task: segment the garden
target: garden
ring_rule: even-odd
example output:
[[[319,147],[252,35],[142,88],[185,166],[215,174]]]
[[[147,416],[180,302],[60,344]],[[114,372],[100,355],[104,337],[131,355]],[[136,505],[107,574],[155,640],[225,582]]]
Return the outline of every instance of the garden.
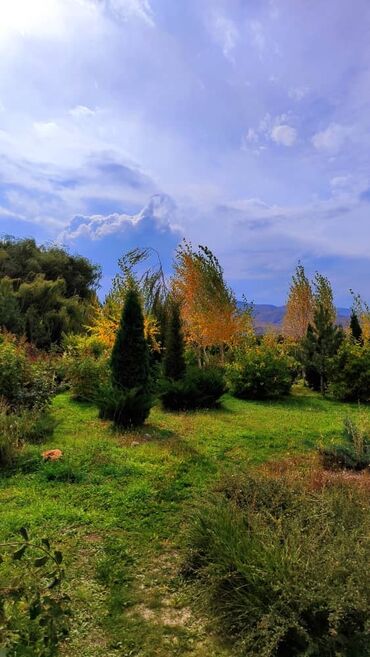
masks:
[[[94,656],[163,656],[363,657],[369,654],[369,585],[367,575],[370,552],[370,445],[369,314],[366,304],[355,296],[349,327],[337,327],[330,281],[318,274],[311,283],[300,265],[292,279],[282,335],[255,335],[252,305],[237,303],[216,257],[205,247],[194,248],[186,242],[179,246],[171,279],[164,276],[159,258],[149,249],[130,252],[119,261],[119,272],[104,303],[96,296],[98,269],[58,248],[6,240],[0,265],[0,398],[0,646],[8,657]],[[48,310],[41,319],[37,309],[48,303]]]

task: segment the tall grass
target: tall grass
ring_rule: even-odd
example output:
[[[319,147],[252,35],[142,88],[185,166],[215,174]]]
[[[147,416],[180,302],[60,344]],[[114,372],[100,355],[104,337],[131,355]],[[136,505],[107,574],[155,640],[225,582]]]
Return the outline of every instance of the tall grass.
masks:
[[[184,573],[196,579],[202,603],[217,619],[224,635],[234,641],[240,654],[249,657],[363,657],[369,654],[370,589],[367,576],[370,556],[370,522],[366,493],[346,487],[332,485],[316,491],[307,489],[302,482],[289,483],[286,479],[277,480],[261,475],[227,479],[208,503],[201,506],[190,533],[188,557]]]

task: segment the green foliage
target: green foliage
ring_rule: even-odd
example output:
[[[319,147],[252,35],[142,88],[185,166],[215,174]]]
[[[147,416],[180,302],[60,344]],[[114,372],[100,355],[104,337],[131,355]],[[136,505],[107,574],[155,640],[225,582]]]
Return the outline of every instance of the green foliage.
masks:
[[[1,339],[0,335],[0,395],[12,409],[26,408],[31,409],[43,409],[48,405],[54,390],[53,372],[48,362],[42,359],[37,359],[28,357],[25,346],[18,344],[9,338]]]
[[[238,653],[246,657],[333,657],[367,657],[369,646],[369,622],[370,602],[368,582],[366,576],[370,554],[369,540],[370,524],[365,495],[352,489],[332,486],[315,491],[305,489],[303,484],[292,484],[283,479],[271,480],[258,475],[228,479],[209,503],[202,502],[189,539],[189,556],[183,573],[196,578],[204,609],[212,612],[218,620],[223,635],[237,644]]]
[[[327,389],[330,373],[332,359],[336,354],[344,338],[343,330],[339,327],[335,326],[332,318],[333,316],[331,307],[327,308],[323,303],[319,303],[316,307],[314,313],[313,326],[309,325],[306,336],[302,342],[302,349],[301,354],[302,364],[305,370],[308,383],[313,389],[318,390],[324,395]]]
[[[362,342],[362,329],[357,315],[354,309],[353,308],[351,312],[350,323],[350,330],[353,340],[361,344]]]
[[[19,335],[23,335],[40,349],[48,349],[54,344],[59,344],[64,333],[81,331],[91,310],[91,303],[95,298],[95,292],[100,276],[100,269],[79,256],[72,256],[60,247],[38,247],[34,240],[27,239],[17,240],[10,238],[5,238],[0,241],[0,327]]]
[[[55,657],[60,641],[69,633],[70,599],[63,591],[65,575],[63,567],[63,554],[58,550],[54,550],[47,537],[36,543],[30,541],[27,530],[23,527],[20,531],[21,539],[8,542],[0,545],[0,647],[6,651],[7,657]]]
[[[35,444],[42,443],[52,436],[56,425],[55,418],[49,413],[44,410],[35,409],[31,410],[25,409],[15,412],[3,402],[0,405],[0,469],[5,469],[12,465],[16,460],[20,448],[26,443]]]
[[[358,342],[346,340],[342,342],[337,354],[332,362],[330,379],[331,381],[329,389],[332,395],[337,399],[344,401],[355,401],[368,402],[370,399],[370,344],[366,341],[363,346]]]
[[[66,361],[66,378],[74,398],[81,401],[95,401],[99,393],[100,386],[108,382],[109,375],[108,358],[103,356],[97,358],[92,355],[87,355],[81,354],[78,356],[70,356]]]
[[[136,427],[142,425],[149,415],[153,402],[151,394],[146,390],[142,388],[123,389],[110,384],[101,386],[97,402],[99,407],[99,418],[112,420],[117,427],[122,428],[127,428]]]
[[[167,323],[164,360],[163,364],[164,368],[164,375],[168,378],[174,380],[179,380],[184,376],[186,369],[184,354],[184,335],[183,337],[180,309],[179,304],[172,300],[169,307],[169,315]]]
[[[294,360],[276,346],[267,345],[263,343],[253,347],[238,355],[237,361],[227,366],[227,380],[230,391],[235,397],[243,399],[270,399],[279,398],[289,394],[292,386],[294,375]]]
[[[115,386],[124,390],[135,388],[140,388],[147,389],[149,382],[149,355],[147,342],[144,333],[144,323],[142,309],[138,291],[133,286],[127,292],[123,308],[121,320],[112,352],[111,360],[112,380]]]
[[[219,405],[221,396],[225,393],[225,386],[222,371],[215,369],[207,369],[201,370],[194,368],[188,370],[184,377],[178,380],[166,380],[162,383],[160,395],[161,401],[164,409],[177,411],[184,410],[192,410],[206,408],[214,408]]]
[[[365,416],[359,414],[356,420],[349,416],[345,417],[343,430],[344,444],[333,445],[319,450],[324,468],[332,470],[345,469],[360,471],[370,466],[370,426]]]

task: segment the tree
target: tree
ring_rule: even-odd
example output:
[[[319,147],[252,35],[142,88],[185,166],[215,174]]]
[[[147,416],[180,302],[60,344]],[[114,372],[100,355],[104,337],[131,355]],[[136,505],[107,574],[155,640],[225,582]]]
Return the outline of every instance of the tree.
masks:
[[[164,373],[167,378],[174,380],[179,380],[184,376],[186,368],[184,356],[184,339],[182,329],[180,306],[178,302],[171,300],[168,315],[166,337],[165,343],[164,366]]]
[[[306,335],[308,327],[313,318],[314,304],[314,298],[311,285],[306,275],[303,265],[298,264],[294,275],[293,275],[286,307],[285,316],[283,322],[283,332],[285,336],[290,337],[296,340],[302,339]]]
[[[80,333],[88,323],[96,298],[96,290],[100,276],[100,268],[92,264],[86,259],[79,256],[73,256],[60,247],[52,246],[37,246],[35,240],[29,239],[18,240],[7,236],[0,241],[0,327],[13,332],[18,335],[24,335],[39,348],[48,349],[54,344],[60,344],[64,332]]]
[[[306,336],[302,343],[303,351],[303,363],[306,373],[306,377],[311,379],[311,386],[316,390],[318,385],[321,393],[324,397],[326,391],[329,377],[331,359],[337,352],[344,336],[341,328],[334,325],[332,319],[332,315],[329,308],[322,303],[318,303],[314,312],[313,324],[309,325]]]
[[[135,388],[147,389],[149,382],[149,359],[148,346],[144,331],[144,322],[139,293],[134,286],[128,290],[122,312],[121,320],[116,337],[112,352],[111,360],[112,380],[114,385],[124,390]]]
[[[177,250],[172,287],[173,295],[180,303],[186,341],[195,348],[198,354],[198,362],[200,366],[203,358],[207,359],[207,351],[211,348],[217,348],[223,362],[225,348],[236,344],[252,331],[252,322],[249,308],[244,312],[239,310],[234,295],[224,279],[223,269],[215,255],[205,246],[199,246],[197,251],[193,250],[191,244],[184,241]]]
[[[354,309],[353,308],[351,312],[350,323],[350,329],[351,335],[354,341],[359,343],[360,344],[364,343],[363,342],[362,335],[362,329],[357,315]]]
[[[343,330],[335,325],[336,313],[330,281],[323,275],[316,273],[314,280],[314,292],[313,296],[314,302],[313,321],[308,326],[305,338],[302,340],[301,349],[302,363],[304,368],[306,380],[312,389],[319,390],[324,396],[327,388],[332,358],[336,355],[344,337]]]

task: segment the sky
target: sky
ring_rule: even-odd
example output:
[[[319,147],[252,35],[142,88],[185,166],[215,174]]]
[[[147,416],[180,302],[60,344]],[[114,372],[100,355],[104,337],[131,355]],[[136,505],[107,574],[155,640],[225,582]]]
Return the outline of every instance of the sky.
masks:
[[[284,303],[296,262],[301,261],[310,275],[319,270],[332,280],[338,306],[350,304],[349,287],[370,301],[370,2],[364,0],[143,0],[0,0],[0,234],[35,237],[39,242],[57,242],[103,265],[102,291],[107,290],[121,254],[135,246],[154,246],[168,268],[176,246],[184,236],[194,244],[206,244],[216,253],[236,294],[259,303]]]

